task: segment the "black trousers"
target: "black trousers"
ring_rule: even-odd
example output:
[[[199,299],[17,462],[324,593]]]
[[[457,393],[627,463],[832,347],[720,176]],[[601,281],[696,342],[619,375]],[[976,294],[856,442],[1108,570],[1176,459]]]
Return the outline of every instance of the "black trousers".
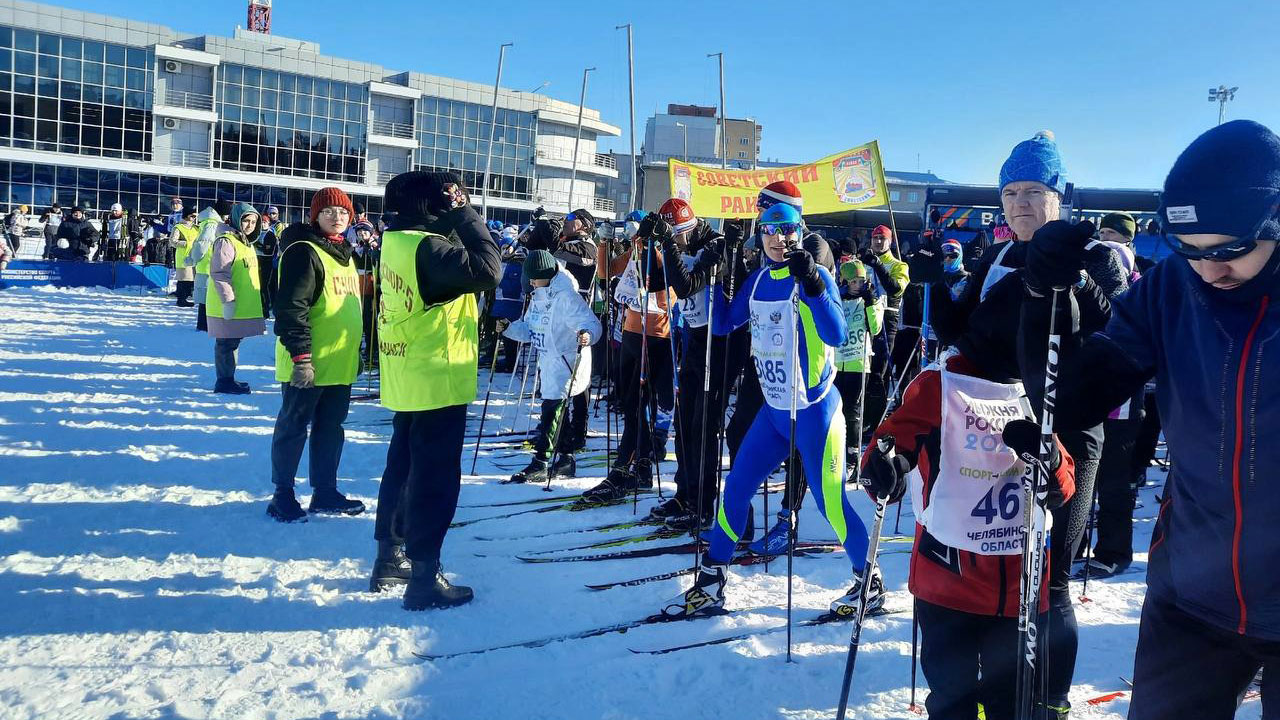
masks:
[[[872,338],[873,353],[864,401],[864,425],[868,430],[874,429],[885,412],[888,402],[888,397],[893,381],[892,344],[894,340],[887,335],[887,324],[888,314],[886,313],[886,329]]]
[[[380,485],[375,527],[375,539],[405,545],[406,556],[415,561],[438,561],[444,539],[456,511],[461,482],[461,459],[466,418],[466,404],[430,410],[394,413],[393,433],[388,450],[386,468]]]
[[[930,693],[925,702],[929,720],[977,720],[979,702],[984,706],[986,720],[1014,720],[1016,700],[1016,679],[1019,637],[1016,618],[977,615],[954,610],[916,599],[915,612],[921,633],[920,655],[921,667],[930,688]],[[1044,642],[1038,644],[1037,669],[1044,667],[1043,656]],[[1032,682],[1033,688],[1041,687],[1038,672]],[[1038,705],[1040,692],[1032,692]],[[1037,620],[1043,627],[1044,615]],[[1033,713],[1033,717],[1042,717],[1041,713]]]
[[[711,338],[710,382],[707,372],[707,327],[689,329],[689,341],[679,370],[680,402],[676,448],[678,464],[675,474],[676,496],[688,508],[695,510],[701,507],[703,514],[709,516],[715,507],[720,451],[719,440],[725,414],[726,392],[724,378],[737,376],[746,353],[744,341],[749,339],[739,333]],[[704,393],[704,384],[709,387]]]
[[[563,415],[557,418],[562,402],[561,400],[543,399],[541,403],[540,416],[534,441],[535,458],[545,461],[549,460],[552,453],[552,435],[556,436],[554,452],[568,454],[576,452],[585,442],[588,407],[587,396],[589,391],[585,391],[569,398]],[[561,421],[557,429],[557,419]]]
[[[617,465],[626,467],[642,460],[663,460],[656,453],[664,453],[674,407],[672,358],[670,340],[666,338],[649,337],[645,339],[638,333],[624,332],[621,353],[621,373],[623,380],[621,395],[623,430],[618,446]],[[646,380],[641,388],[641,372],[642,352],[647,364]]]
[[[1135,471],[1132,460],[1136,440],[1142,425],[1142,417],[1140,413],[1127,419],[1106,420],[1104,424],[1105,440],[1096,478],[1098,505],[1096,520],[1096,543],[1094,547],[1094,557],[1101,562],[1129,564],[1132,560],[1133,517],[1140,474]],[[1138,413],[1134,407],[1131,412]]]
[[[190,301],[194,291],[194,281],[184,281],[180,280],[176,282],[176,298],[179,303]]]
[[[1262,716],[1264,720],[1280,719],[1280,696],[1274,686],[1280,669],[1280,643],[1260,640],[1209,625],[1179,609],[1169,601],[1148,593],[1142,609],[1134,672],[1134,684],[1128,720],[1166,720],[1172,718],[1195,718],[1199,720],[1230,720],[1235,717],[1240,698],[1260,668],[1264,668],[1262,687]],[[1277,672],[1270,671],[1274,662]]]
[[[278,285],[277,275],[274,270],[272,257],[259,255],[257,259],[260,284],[260,293],[263,310],[264,318],[271,317],[274,299]]]
[[[865,417],[859,417],[864,398],[864,373],[848,371],[838,371],[835,378],[835,388],[841,396],[847,431],[846,443],[849,449],[861,449],[860,439],[862,435],[859,420],[865,425],[868,421]]]
[[[309,481],[313,490],[336,489],[337,475],[345,438],[342,425],[349,412],[351,385],[322,386],[310,388],[297,388],[282,382],[282,404],[276,419],[271,448],[272,480],[278,491],[292,490],[303,450],[310,430]]]
[[[206,304],[200,301],[197,305],[197,311],[196,328],[198,331],[207,332],[207,321]]]

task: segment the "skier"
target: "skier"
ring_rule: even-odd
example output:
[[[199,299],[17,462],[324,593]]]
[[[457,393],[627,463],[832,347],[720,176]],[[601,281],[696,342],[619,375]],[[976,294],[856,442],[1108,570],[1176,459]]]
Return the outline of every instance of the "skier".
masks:
[[[217,237],[210,252],[209,282],[206,294],[209,334],[215,339],[214,361],[217,379],[213,391],[217,393],[249,394],[249,385],[234,379],[241,339],[265,333],[256,255],[252,245],[261,231],[259,213],[248,203],[237,203],[231,210],[232,228]]]
[[[866,529],[844,493],[845,428],[839,392],[834,392],[834,348],[847,338],[836,281],[807,251],[798,249],[802,224],[800,213],[791,205],[779,203],[761,213],[759,220],[764,256],[763,266],[752,272],[725,312],[713,318],[713,331],[722,335],[749,322],[752,335],[752,352],[766,405],[754,420],[739,455],[726,480],[716,524],[712,525],[710,542],[692,587],[665,607],[663,613],[672,616],[691,616],[723,612],[727,565],[748,519],[750,499],[767,477],[789,454],[793,443],[805,467],[805,476],[820,508],[846,550],[856,578],[861,578],[867,543]],[[833,612],[856,610],[862,585],[857,579],[849,592],[831,604]],[[873,578],[867,608],[879,607],[883,602],[882,582]],[[796,411],[794,428],[790,425],[792,407]]]
[[[186,213],[180,222],[173,226],[170,236],[170,243],[175,250],[176,305],[180,307],[193,307],[192,296],[194,288],[195,270],[186,260],[199,233],[196,223],[197,213],[194,204],[189,210],[181,211]]]
[[[674,411],[673,374],[668,306],[677,299],[664,282],[662,252],[657,246],[658,236],[666,231],[667,224],[658,214],[650,213],[640,224],[628,250],[616,258],[607,259],[608,243],[600,244],[596,266],[610,277],[619,277],[614,293],[615,299],[626,307],[620,352],[618,393],[621,400],[623,429],[612,468],[604,481],[583,494],[584,501],[599,502],[617,500],[634,491],[653,487],[654,463],[663,459]]]
[[[374,536],[378,546],[370,587],[373,592],[405,580],[405,556],[411,565],[402,607],[409,611],[467,603],[473,596],[471,588],[451,585],[440,562],[443,541],[456,509],[461,483],[461,460],[467,405],[475,399],[477,383],[477,307],[475,295],[495,288],[502,276],[498,249],[467,196],[461,179],[454,173],[412,171],[395,176],[384,189],[386,210],[396,213],[394,228],[383,235],[379,271],[380,304],[378,336],[380,359],[380,398],[383,406],[394,411],[393,430],[379,492]]]
[[[257,256],[261,301],[265,317],[271,317],[274,305],[274,300],[278,285],[277,259],[279,246],[278,237],[267,222],[263,220],[263,227],[254,243],[254,249]]]
[[[356,264],[344,234],[353,212],[351,200],[341,189],[330,187],[315,192],[310,205],[310,223],[296,223],[282,233],[290,239],[288,252],[280,257],[280,292],[276,297],[274,330],[278,338],[275,355],[276,378],[281,384],[282,399],[272,438],[271,463],[274,494],[266,513],[282,523],[305,521],[306,516],[296,498],[294,488],[297,469],[310,428],[309,480],[313,491],[309,512],[354,515],[364,512],[363,502],[345,497],[337,488],[337,473],[344,442],[343,422],[349,410],[351,389],[359,368],[361,317],[360,283]]]
[[[1058,426],[1095,423],[1154,377],[1156,397],[1173,464],[1150,548],[1129,715],[1130,720],[1191,717],[1220,720],[1233,717],[1239,698],[1259,669],[1280,662],[1280,590],[1272,567],[1280,549],[1273,522],[1280,513],[1280,498],[1269,479],[1280,469],[1280,447],[1263,439],[1265,431],[1280,422],[1280,391],[1273,339],[1280,330],[1280,311],[1273,302],[1280,291],[1280,212],[1280,137],[1256,122],[1237,119],[1206,131],[1181,153],[1166,178],[1158,215],[1174,255],[1152,268],[1129,292],[1116,300],[1106,331],[1092,336],[1074,355],[1064,348],[1058,394]],[[1043,338],[1050,298],[1027,297],[1022,333]],[[1078,237],[1056,246],[1065,261],[1078,262],[1088,252]],[[1268,718],[1268,683],[1263,682],[1263,708]]]
[[[51,260],[55,257],[54,249],[57,244],[57,231],[64,218],[61,206],[56,202],[41,216],[40,220],[43,224],[43,232],[45,244],[42,259]]]
[[[847,433],[846,455],[848,467],[857,467],[860,461],[861,429],[866,422],[862,414],[862,409],[871,357],[871,341],[881,330],[884,314],[884,300],[868,277],[865,265],[858,258],[852,258],[840,266],[840,281],[841,301],[847,328],[847,338],[835,351],[837,373],[835,383],[843,402]],[[878,416],[870,421],[877,422]]]
[[[903,297],[910,283],[909,269],[906,263],[894,255],[893,233],[889,227],[880,224],[872,231],[869,244],[861,253],[859,258],[867,269],[870,281],[876,285],[878,293],[885,298],[885,312],[881,332],[874,336],[872,342],[872,360],[863,412],[874,423],[883,415],[888,401],[887,393],[892,383],[894,348],[900,322],[900,314]]]
[[[589,390],[591,374],[591,353],[588,349],[601,334],[600,323],[578,291],[577,283],[569,272],[560,266],[552,255],[543,249],[528,254],[523,266],[524,276],[533,289],[528,307],[523,317],[510,325],[504,334],[517,342],[528,343],[539,356],[538,369],[542,400],[541,413],[534,442],[534,455],[529,465],[511,477],[508,483],[545,482],[549,477],[575,477],[576,471],[575,451],[585,442],[585,438],[576,438],[568,429],[576,425],[586,426],[586,417],[572,423],[570,414],[587,413],[586,396]]]

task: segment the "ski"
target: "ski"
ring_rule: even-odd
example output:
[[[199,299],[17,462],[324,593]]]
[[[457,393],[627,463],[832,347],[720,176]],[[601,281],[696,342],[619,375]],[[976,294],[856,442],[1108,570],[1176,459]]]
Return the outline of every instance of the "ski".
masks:
[[[743,631],[730,635],[683,645],[653,649],[639,649],[631,648],[630,651],[635,654],[661,655],[679,651],[723,644],[743,639],[784,631],[788,627],[784,624]],[[811,627],[850,620],[852,616],[842,615],[828,611],[815,617],[794,623],[793,627]],[[906,612],[908,609],[888,609],[882,608],[875,611],[868,611],[864,617],[875,617]]]
[[[504,507],[535,504],[546,504],[558,502],[566,502],[580,499],[581,494],[572,494],[570,495],[542,496],[521,500],[490,503],[484,503],[464,505],[457,505],[458,509],[473,508],[483,508]]]
[[[615,530],[631,529],[641,527],[661,525],[663,521],[653,520],[637,520],[631,521],[619,522],[573,529],[557,530],[539,533],[507,536],[476,536],[472,539],[480,541],[507,541],[544,538],[561,535],[594,532],[607,532]]]
[[[499,650],[522,648],[537,648],[554,643],[580,639],[585,639],[615,633],[623,633],[641,626],[681,622],[706,618],[738,615],[757,611],[762,608],[748,608],[739,610],[728,611],[717,615],[696,616],[691,618],[681,617],[668,617],[660,614],[650,615],[640,619],[569,633],[555,635],[538,639],[490,647],[450,653],[423,653],[414,651],[414,655],[420,659],[430,661],[447,659],[464,656],[482,654]]]
[[[520,560],[527,563],[554,563],[596,561],[653,557],[672,554],[693,553],[701,544],[693,542],[684,542],[677,544],[603,553],[561,556],[515,556]],[[801,542],[796,544],[797,554],[809,554],[838,551],[843,547],[837,544],[824,542],[819,543]]]
[[[622,581],[598,584],[586,584],[587,588],[599,591],[619,587],[632,587],[675,578],[696,573],[697,567],[682,569],[645,577]],[[772,560],[778,556],[757,555],[748,553],[736,556],[730,560],[729,565],[746,566],[762,564],[767,560]],[[818,552],[815,550],[802,551],[801,555]]]
[[[487,516],[463,521],[457,521],[450,524],[450,529],[464,527],[485,521],[509,518],[527,514],[548,512],[563,509],[571,503],[560,503],[562,504],[548,505],[491,516]]]
[[[664,528],[636,535],[606,540],[579,546],[532,552],[529,555],[546,555],[555,553],[618,547],[656,540],[666,540],[688,535],[686,531],[679,531]]]

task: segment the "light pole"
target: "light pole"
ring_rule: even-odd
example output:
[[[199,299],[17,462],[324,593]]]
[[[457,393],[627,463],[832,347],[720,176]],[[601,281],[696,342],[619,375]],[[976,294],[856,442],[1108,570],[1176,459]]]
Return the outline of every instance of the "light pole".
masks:
[[[631,210],[635,210],[638,205],[637,196],[638,170],[636,153],[635,130],[635,110],[633,38],[631,22],[624,25],[615,26],[615,30],[625,28],[627,33],[629,83],[629,124],[631,167],[631,182],[629,196],[630,201],[629,206]]]
[[[536,87],[532,90],[526,92],[533,93],[537,93],[542,89],[550,85],[552,83],[549,81],[543,81],[540,85]]]
[[[687,126],[681,122],[676,122],[675,125],[683,130],[683,148],[684,146],[683,158],[684,162],[688,164],[688,141]]]
[[[727,169],[727,147],[725,103],[724,77],[723,60],[723,52],[712,53],[707,55],[708,58],[714,57],[718,58],[719,72],[720,106],[720,126],[722,165],[722,169]]]
[[[487,210],[487,202],[490,191],[490,179],[492,155],[496,128],[496,118],[499,88],[501,80],[506,48],[513,47],[513,43],[505,43],[500,46],[500,53],[492,100],[490,133],[487,148],[485,170],[483,184],[481,215],[488,221]]]
[[[1225,109],[1227,102],[1232,101],[1239,86],[1229,88],[1221,84],[1218,88],[1210,88],[1208,91],[1208,102],[1219,102],[1219,113],[1218,124],[1221,125],[1225,120]]]
[[[573,209],[573,193],[575,189],[577,172],[579,146],[581,138],[585,100],[589,72],[596,70],[595,66],[584,69],[582,87],[581,91],[578,115],[577,130],[574,147],[573,156],[571,160],[571,182],[569,192],[568,203],[570,213]]]

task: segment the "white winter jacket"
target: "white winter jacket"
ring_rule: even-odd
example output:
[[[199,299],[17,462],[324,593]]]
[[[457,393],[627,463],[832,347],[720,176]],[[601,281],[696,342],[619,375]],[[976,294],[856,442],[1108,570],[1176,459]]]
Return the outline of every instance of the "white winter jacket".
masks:
[[[538,370],[544,399],[562,400],[570,379],[570,374],[578,355],[578,334],[583,331],[588,332],[593,343],[600,337],[601,327],[598,319],[578,292],[578,284],[562,265],[547,287],[535,288],[524,315],[508,327],[503,335],[515,341],[531,343],[538,352]],[[591,376],[591,352],[589,347],[582,349],[582,355],[569,395],[578,395],[588,389]]]

